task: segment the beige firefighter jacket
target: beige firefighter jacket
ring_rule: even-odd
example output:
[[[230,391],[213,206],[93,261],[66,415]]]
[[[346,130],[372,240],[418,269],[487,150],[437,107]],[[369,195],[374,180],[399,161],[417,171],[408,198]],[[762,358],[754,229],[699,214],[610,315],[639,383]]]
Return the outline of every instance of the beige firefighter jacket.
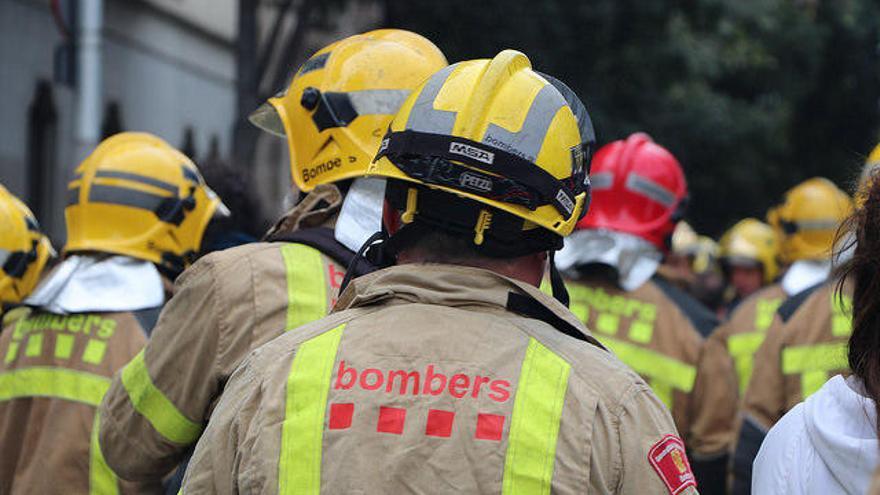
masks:
[[[851,289],[846,288],[842,299],[837,296],[837,280],[830,280],[812,289],[791,297],[779,307],[765,339],[755,355],[753,372],[743,398],[742,412],[737,422],[733,469],[735,493],[741,493],[750,485],[752,463],[767,432],[785,413],[816,391],[830,378],[837,374],[848,374],[847,344],[851,331]]]
[[[281,242],[262,242],[237,247],[204,256],[178,278],[173,297],[166,305],[146,347],[113,382],[101,408],[102,417],[100,443],[108,463],[123,479],[150,480],[163,475],[175,467],[198,438],[231,373],[250,351],[291,329],[326,315],[334,303],[345,269],[331,258],[311,247],[301,244]],[[270,234],[296,231],[305,228],[333,226],[343,198],[335,186],[325,185],[317,188],[280,221]]]
[[[625,363],[641,375],[671,411],[677,428],[688,444],[694,407],[693,389],[696,373],[696,366],[703,338],[682,308],[654,281],[650,280],[635,290],[627,292],[601,277],[589,277],[585,279],[566,281],[571,300],[570,308],[595,334],[598,339],[612,350]]]
[[[570,337],[550,324],[511,311],[508,307],[533,313],[583,339],[590,334],[563,306],[533,287],[481,269],[443,265],[404,265],[375,272],[352,281],[331,316],[287,333],[251,354],[233,375],[192,458],[182,489],[185,494],[220,493],[499,493],[503,491],[531,493],[695,493],[693,477],[670,415],[642,379],[597,344]]]
[[[729,451],[733,443],[736,418],[740,401],[751,376],[755,354],[766,336],[779,306],[787,297],[780,284],[772,284],[751,295],[740,303],[725,322],[718,327],[705,341],[698,365],[694,392],[703,398],[701,406],[695,409],[691,431],[693,444],[697,450],[707,453],[723,453]]]
[[[97,426],[101,420],[95,411],[114,373],[139,352],[146,342],[146,334],[134,313],[84,313],[61,315],[36,310],[13,322],[0,333],[0,494],[56,494],[161,493],[159,482],[137,485],[117,480],[106,464],[97,442]]]

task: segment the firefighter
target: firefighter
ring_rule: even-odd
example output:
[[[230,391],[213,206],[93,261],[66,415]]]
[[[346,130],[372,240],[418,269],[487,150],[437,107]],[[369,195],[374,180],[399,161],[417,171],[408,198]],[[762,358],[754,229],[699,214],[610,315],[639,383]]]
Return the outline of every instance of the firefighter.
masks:
[[[586,210],[589,193],[585,174],[593,132],[580,101],[570,100],[531,68],[526,56],[508,49],[492,59],[458,63],[431,76],[404,104],[387,133],[370,173],[387,178],[385,219],[390,239],[381,245],[399,264],[352,281],[329,317],[286,334],[253,353],[234,374],[196,450],[184,483],[184,494],[253,490],[261,493],[318,492],[587,493],[695,493],[694,481],[671,418],[646,384],[600,345],[565,307],[538,289],[547,260]],[[553,284],[559,297],[564,286],[557,275]]]
[[[681,166],[672,154],[645,134],[639,133],[606,145],[595,154],[591,175],[595,204],[589,214],[580,221],[557,258],[557,265],[566,276],[571,298],[571,311],[597,333],[597,338],[643,377],[672,412],[677,428],[688,440],[694,403],[692,393],[696,371],[695,367],[703,339],[718,325],[715,317],[699,303],[657,273],[676,224],[681,218],[687,196],[687,186]],[[699,459],[702,451],[696,448],[692,453]]]
[[[364,174],[395,111],[417,85],[447,63],[443,55],[430,41],[414,33],[398,30],[378,30],[337,41],[317,52],[298,69],[286,92],[268,100],[251,119],[262,127],[288,139],[293,183],[309,195],[277,222],[265,241],[206,255],[182,276],[149,344],[113,382],[102,408],[102,415],[113,420],[102,423],[101,444],[109,465],[124,479],[141,480],[159,478],[179,463],[199,437],[232,371],[250,351],[286,331],[324,316],[333,305],[347,267],[364,240],[354,226],[380,224],[382,194],[375,182],[351,181]],[[368,262],[353,265],[358,274],[367,270]]]
[[[205,228],[214,215],[223,213],[222,203],[205,184],[194,164],[184,155],[154,135],[127,132],[107,138],[77,168],[67,190],[65,259],[43,281],[25,301],[33,311],[5,329],[0,338],[0,493],[155,493],[160,487],[156,484],[137,485],[118,481],[106,463],[98,444],[98,426],[102,419],[95,412],[115,373],[144,346],[173,279],[199,250]]]
[[[41,232],[38,222],[28,207],[0,184],[0,314],[4,319],[4,326],[27,313],[26,308],[20,306],[36,285],[47,263],[55,254],[49,239]]]
[[[749,493],[752,463],[768,429],[792,407],[820,388],[828,378],[846,369],[845,354],[839,354],[851,331],[847,297],[839,298],[834,297],[834,280],[827,280],[831,269],[831,254],[838,226],[852,212],[852,199],[827,179],[812,178],[786,192],[784,203],[768,212],[768,219],[780,239],[781,260],[790,264],[779,285],[784,293],[784,299],[768,299],[779,306],[771,317],[763,316],[758,306],[759,300],[739,311],[755,308],[755,324],[732,328],[726,336],[726,346],[735,362],[739,386],[742,392],[742,409],[734,451],[734,493]],[[768,318],[770,323],[762,330]]]
[[[773,283],[779,272],[777,261],[778,243],[776,234],[771,227],[755,219],[746,219],[738,222],[721,239],[722,263],[734,286],[740,286],[738,293],[744,294],[757,285],[759,289],[749,295],[733,309],[727,321],[720,325],[705,342],[698,364],[695,385],[696,394],[704,399],[705,406],[695,409],[692,430],[694,442],[709,452],[716,452],[719,459],[726,461],[717,463],[721,477],[732,444],[739,401],[751,375],[753,356],[773,321],[774,313],[787,295],[780,283]],[[742,274],[736,275],[742,269]]]

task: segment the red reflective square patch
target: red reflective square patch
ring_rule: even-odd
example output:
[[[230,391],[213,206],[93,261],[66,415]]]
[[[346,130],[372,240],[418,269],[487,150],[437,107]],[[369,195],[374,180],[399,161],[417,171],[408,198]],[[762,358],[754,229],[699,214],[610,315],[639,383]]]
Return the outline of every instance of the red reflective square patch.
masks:
[[[402,434],[406,416],[406,409],[381,406],[380,408],[377,429],[378,432],[397,434]]]
[[[696,488],[697,484],[687,458],[682,440],[673,435],[666,435],[649,450],[648,457],[649,462],[658,473],[672,495],[677,495],[683,492],[689,487]]]
[[[478,414],[476,431],[475,436],[478,439],[500,441],[502,437],[505,416],[501,415],[487,414]]]
[[[335,403],[330,405],[329,429],[346,429],[351,426],[354,409],[354,403],[343,403],[339,404]]]
[[[451,435],[453,425],[455,416],[455,412],[433,409],[429,409],[427,419],[425,434],[429,436],[446,437],[450,437]]]

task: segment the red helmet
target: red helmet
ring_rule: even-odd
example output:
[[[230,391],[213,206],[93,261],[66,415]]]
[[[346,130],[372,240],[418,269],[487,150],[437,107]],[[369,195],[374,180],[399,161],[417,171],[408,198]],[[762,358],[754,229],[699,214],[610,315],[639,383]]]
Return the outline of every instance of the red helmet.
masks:
[[[592,161],[591,179],[593,200],[589,213],[577,224],[577,229],[603,229],[632,234],[647,240],[664,252],[668,251],[668,241],[676,224],[682,217],[687,195],[687,186],[683,171],[677,159],[666,149],[652,141],[651,137],[643,133],[634,133],[625,140],[613,141],[597,151]]]

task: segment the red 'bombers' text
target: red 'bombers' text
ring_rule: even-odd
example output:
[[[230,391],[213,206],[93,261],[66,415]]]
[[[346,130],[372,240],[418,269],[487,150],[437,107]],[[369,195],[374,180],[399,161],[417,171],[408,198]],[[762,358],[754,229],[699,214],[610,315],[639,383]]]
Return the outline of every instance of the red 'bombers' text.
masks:
[[[435,365],[428,365],[424,371],[392,370],[386,371],[375,368],[367,368],[360,371],[341,360],[336,376],[334,388],[346,390],[358,387],[367,391],[382,391],[393,394],[429,395],[438,396],[446,393],[456,399],[471,398],[478,398],[485,393],[491,400],[502,403],[510,399],[510,382],[506,380],[498,380],[479,375],[456,374],[449,376],[435,370]]]

